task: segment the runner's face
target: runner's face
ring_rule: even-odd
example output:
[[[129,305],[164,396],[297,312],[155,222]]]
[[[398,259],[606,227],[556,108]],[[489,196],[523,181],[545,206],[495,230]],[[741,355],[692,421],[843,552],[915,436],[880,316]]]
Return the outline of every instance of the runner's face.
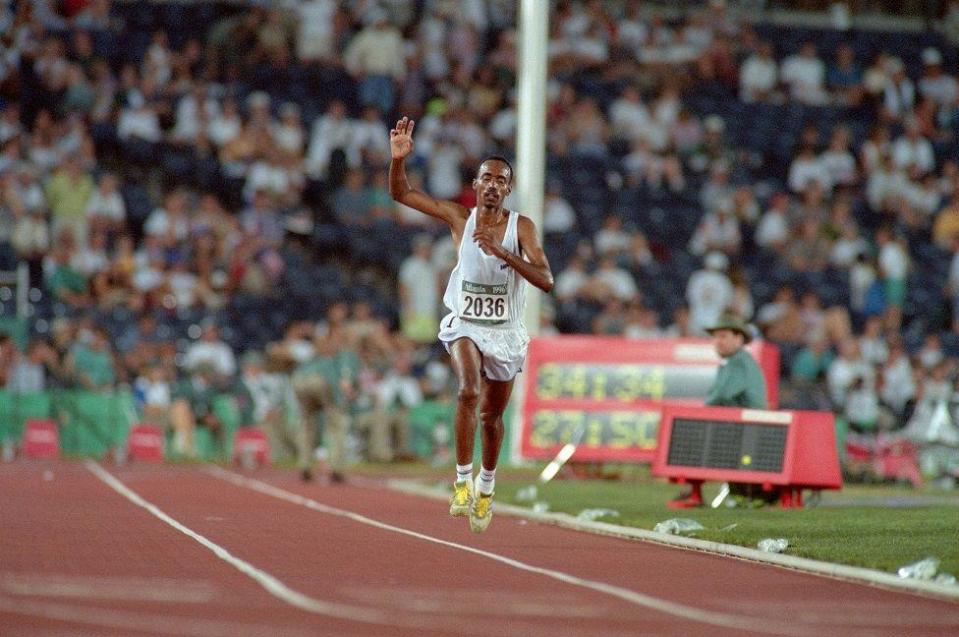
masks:
[[[478,203],[483,206],[494,208],[501,206],[506,197],[511,191],[510,183],[512,175],[508,166],[501,161],[491,160],[481,164],[476,178],[473,183]]]

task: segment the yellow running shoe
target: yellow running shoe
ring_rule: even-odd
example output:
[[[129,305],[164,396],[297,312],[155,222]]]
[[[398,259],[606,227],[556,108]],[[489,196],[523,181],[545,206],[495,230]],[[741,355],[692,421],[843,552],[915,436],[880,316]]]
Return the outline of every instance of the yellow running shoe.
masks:
[[[480,533],[486,530],[491,521],[492,513],[493,494],[486,494],[478,493],[474,500],[469,512],[469,520],[471,530],[476,533]]]
[[[450,499],[450,515],[456,517],[461,517],[469,515],[473,501],[473,487],[472,480],[466,480],[462,481],[458,481],[454,483],[454,492]]]

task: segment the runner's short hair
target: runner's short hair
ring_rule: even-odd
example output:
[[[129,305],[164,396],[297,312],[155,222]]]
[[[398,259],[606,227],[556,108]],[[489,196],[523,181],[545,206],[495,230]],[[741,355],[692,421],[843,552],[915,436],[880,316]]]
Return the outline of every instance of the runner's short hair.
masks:
[[[511,184],[513,179],[514,173],[514,169],[512,165],[509,160],[504,157],[500,155],[488,155],[480,162],[479,166],[489,161],[498,161],[504,163],[508,167],[509,171],[509,183]]]

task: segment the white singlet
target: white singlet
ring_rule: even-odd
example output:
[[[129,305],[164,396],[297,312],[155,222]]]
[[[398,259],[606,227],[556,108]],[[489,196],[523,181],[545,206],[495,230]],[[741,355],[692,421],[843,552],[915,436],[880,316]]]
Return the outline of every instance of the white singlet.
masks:
[[[521,370],[526,357],[529,338],[522,320],[525,307],[526,281],[513,268],[497,257],[485,254],[471,237],[475,230],[477,213],[473,207],[466,222],[458,252],[458,262],[451,275],[443,300],[450,313],[442,320],[439,337],[449,351],[450,344],[460,338],[468,338],[473,341],[483,356],[483,371],[487,378],[499,381],[511,380]],[[520,213],[510,210],[502,247],[521,258],[517,226]]]

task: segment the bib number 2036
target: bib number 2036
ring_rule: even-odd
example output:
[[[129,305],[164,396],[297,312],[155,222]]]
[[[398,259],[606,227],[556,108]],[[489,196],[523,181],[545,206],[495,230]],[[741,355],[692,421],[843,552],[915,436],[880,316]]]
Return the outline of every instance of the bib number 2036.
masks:
[[[497,285],[487,285],[468,282],[463,282],[460,302],[460,312],[461,318],[477,321],[504,321],[507,317],[507,284]]]
[[[464,296],[465,306],[463,312],[464,316],[472,318],[479,318],[500,319],[505,317],[505,298],[480,297],[474,296]]]

